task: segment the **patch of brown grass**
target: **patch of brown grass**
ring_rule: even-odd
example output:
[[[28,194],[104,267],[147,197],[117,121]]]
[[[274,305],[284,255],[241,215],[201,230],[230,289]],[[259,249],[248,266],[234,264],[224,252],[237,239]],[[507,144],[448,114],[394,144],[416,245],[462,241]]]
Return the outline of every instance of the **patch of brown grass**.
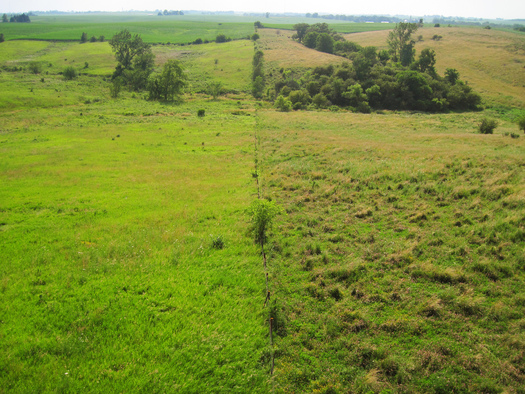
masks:
[[[437,62],[436,67],[439,74],[443,75],[447,68],[456,68],[460,73],[461,79],[466,81],[487,100],[494,103],[521,107],[525,106],[525,52],[523,48],[523,37],[516,33],[492,29],[488,30],[477,27],[467,27],[435,28],[419,29],[414,36],[423,35],[423,41],[416,43],[416,51],[418,55],[423,48],[431,48],[436,52]],[[389,31],[363,32],[344,36],[348,40],[353,41],[363,46],[375,46],[379,49],[387,49],[387,38]],[[443,38],[438,41],[431,40],[434,35],[439,35]]]
[[[265,61],[275,63],[280,67],[313,67],[336,63],[346,60],[341,57],[317,51],[306,47],[292,39],[293,32],[285,30],[265,29],[259,29],[258,33],[260,34],[259,48],[264,51]]]

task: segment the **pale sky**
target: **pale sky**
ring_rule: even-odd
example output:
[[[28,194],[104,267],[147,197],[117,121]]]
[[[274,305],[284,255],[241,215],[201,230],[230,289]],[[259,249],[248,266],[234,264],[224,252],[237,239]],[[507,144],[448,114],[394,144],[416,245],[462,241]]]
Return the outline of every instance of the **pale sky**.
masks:
[[[60,0],[0,0],[0,12],[26,12],[31,10],[88,11],[113,11],[166,9],[171,10],[195,10],[281,13],[285,12],[310,13],[314,12],[352,15],[367,14],[412,15],[416,16],[433,15],[469,17],[492,19],[498,18],[509,19],[525,19],[525,0],[403,0],[399,1],[387,0],[336,1],[332,0],[316,2],[309,2],[302,0],[267,0],[263,1],[219,0],[199,0],[187,1],[151,0],[147,1],[133,0],[86,0],[82,1]]]

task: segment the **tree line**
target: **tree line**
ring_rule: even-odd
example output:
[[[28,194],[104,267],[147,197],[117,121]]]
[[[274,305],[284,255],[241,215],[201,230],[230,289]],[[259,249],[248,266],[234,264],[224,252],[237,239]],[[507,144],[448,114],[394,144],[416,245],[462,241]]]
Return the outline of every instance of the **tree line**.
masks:
[[[450,110],[476,110],[481,102],[481,97],[462,81],[457,70],[448,68],[443,76],[439,76],[435,68],[436,54],[432,49],[426,48],[416,58],[415,43],[412,37],[419,27],[415,24],[400,22],[389,35],[387,41],[390,50],[377,51],[375,47],[362,47],[355,43],[347,41],[323,23],[314,25],[302,24],[295,25],[296,30],[295,39],[314,49],[343,56],[353,62],[345,62],[339,66],[318,67],[299,76],[288,70],[282,70],[274,82],[274,89],[267,92],[268,96],[276,98],[276,106],[282,110],[307,108],[311,106],[322,108],[327,108],[331,106],[342,107],[361,112],[369,112],[373,109],[404,110],[413,110],[439,112]]]
[[[2,22],[5,23],[9,22],[14,23],[30,23],[31,21],[29,15],[24,13],[22,14],[12,15],[10,19],[7,14],[4,13],[2,17]]]

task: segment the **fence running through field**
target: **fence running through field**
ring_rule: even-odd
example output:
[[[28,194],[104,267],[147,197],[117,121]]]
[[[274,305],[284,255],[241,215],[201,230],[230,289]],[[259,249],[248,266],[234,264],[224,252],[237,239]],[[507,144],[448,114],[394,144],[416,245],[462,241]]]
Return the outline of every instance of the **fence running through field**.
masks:
[[[260,174],[259,151],[260,141],[258,117],[256,114],[256,125],[254,135],[254,147],[255,151],[254,155],[255,169],[255,175],[257,190],[257,198],[262,200],[262,187],[260,179]],[[264,242],[261,242],[261,253],[264,270],[266,287],[266,295],[264,303],[264,307],[270,307],[270,300],[271,294],[269,286],[269,276],[267,263],[267,259],[264,247]],[[271,315],[271,311],[269,311],[268,315],[269,335],[271,351],[270,370],[270,375],[273,375],[275,360],[273,346],[273,330],[274,320]]]

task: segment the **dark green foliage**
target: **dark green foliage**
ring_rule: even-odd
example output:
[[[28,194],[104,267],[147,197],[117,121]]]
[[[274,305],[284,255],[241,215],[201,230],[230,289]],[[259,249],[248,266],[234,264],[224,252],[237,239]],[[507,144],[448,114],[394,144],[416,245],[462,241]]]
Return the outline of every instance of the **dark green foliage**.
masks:
[[[207,92],[214,98],[212,99],[216,99],[222,94],[223,88],[222,83],[220,82],[212,82],[214,83],[209,83],[207,86]]]
[[[246,212],[250,223],[250,231],[253,236],[256,243],[262,245],[267,241],[268,233],[271,230],[275,217],[283,210],[272,201],[259,199],[252,202],[252,203]]]
[[[93,43],[98,41],[96,37],[94,36],[93,36],[90,38],[90,42]]]
[[[211,243],[211,247],[214,249],[220,250],[224,248],[225,246],[225,244],[222,236],[220,235],[212,238]]]
[[[329,53],[333,53],[334,49],[334,40],[330,34],[326,33],[322,33],[320,34],[319,34],[316,40],[315,49],[321,52]]]
[[[197,116],[200,117],[204,117],[205,115],[205,110],[203,109],[199,109],[197,113]]]
[[[316,47],[317,41],[319,34],[316,32],[309,32],[304,36],[303,43],[306,47],[313,49]]]
[[[109,42],[115,55],[118,64],[112,77],[113,79],[121,77],[131,90],[137,91],[145,88],[149,77],[154,68],[154,56],[149,45],[143,42],[142,38],[138,35],[132,36],[128,30],[123,30],[112,38]]]
[[[259,39],[260,38],[259,34],[255,33],[249,38],[253,41],[255,41]]]
[[[105,36],[102,35],[98,38],[99,42],[105,42]]]
[[[257,22],[254,22],[254,28],[264,28],[263,24],[259,21],[255,21]]]
[[[83,32],[81,36],[80,42],[82,43],[86,43],[88,40],[88,38],[87,33]]]
[[[121,91],[123,83],[121,78],[116,78],[112,80],[110,86],[110,96],[113,98],[118,98],[119,95]]]
[[[0,43],[1,43],[5,41],[4,34],[2,33],[0,33]]]
[[[231,38],[227,37],[223,34],[220,34],[216,36],[216,43],[223,43],[231,41]]]
[[[34,62],[30,62],[28,66],[29,71],[34,74],[39,74],[41,73],[43,68],[42,63],[33,61]]]
[[[282,112],[288,112],[292,110],[293,106],[291,101],[283,96],[284,95],[279,95],[275,101],[274,106]]]
[[[483,118],[481,122],[478,126],[479,132],[482,134],[493,134],[494,131],[498,124],[498,122],[497,121],[493,119]]]
[[[393,62],[401,61],[405,66],[411,63],[405,63],[414,57],[411,56],[414,42],[411,38],[412,34],[416,32],[418,28],[417,24],[401,22],[396,25],[393,31],[389,33],[387,42],[391,50]]]
[[[252,95],[257,98],[261,98],[264,90],[265,85],[264,64],[264,55],[261,50],[257,50],[254,54],[252,62]]]
[[[303,38],[306,34],[309,27],[309,24],[305,23],[298,23],[293,26],[293,28],[297,33],[293,36],[300,42],[302,42]]]
[[[151,100],[157,100],[172,101],[180,97],[186,84],[186,76],[179,61],[173,60],[169,60],[163,67],[162,72],[151,79],[148,84],[149,98]]]
[[[447,68],[445,72],[445,78],[451,85],[455,85],[456,83],[459,79],[460,74],[459,73],[456,69],[448,68]]]
[[[78,71],[72,66],[67,66],[63,71],[63,75],[66,80],[71,80],[77,78],[78,74]]]
[[[203,42],[204,41],[200,38],[197,38],[193,43],[193,44],[198,45],[202,44]]]
[[[9,22],[9,20],[7,14],[4,13],[2,17],[2,22],[5,23]]]
[[[519,130],[522,130],[525,134],[525,115],[524,115],[520,117],[517,122]]]
[[[14,15],[10,18],[10,22],[19,23],[30,23],[31,21],[29,15],[28,15],[24,13],[22,14]]]
[[[436,60],[436,55],[434,50],[428,48],[424,48],[421,52],[419,57],[417,61],[414,65],[414,68],[421,72],[431,74],[429,75],[435,76],[436,74],[435,66]]]

